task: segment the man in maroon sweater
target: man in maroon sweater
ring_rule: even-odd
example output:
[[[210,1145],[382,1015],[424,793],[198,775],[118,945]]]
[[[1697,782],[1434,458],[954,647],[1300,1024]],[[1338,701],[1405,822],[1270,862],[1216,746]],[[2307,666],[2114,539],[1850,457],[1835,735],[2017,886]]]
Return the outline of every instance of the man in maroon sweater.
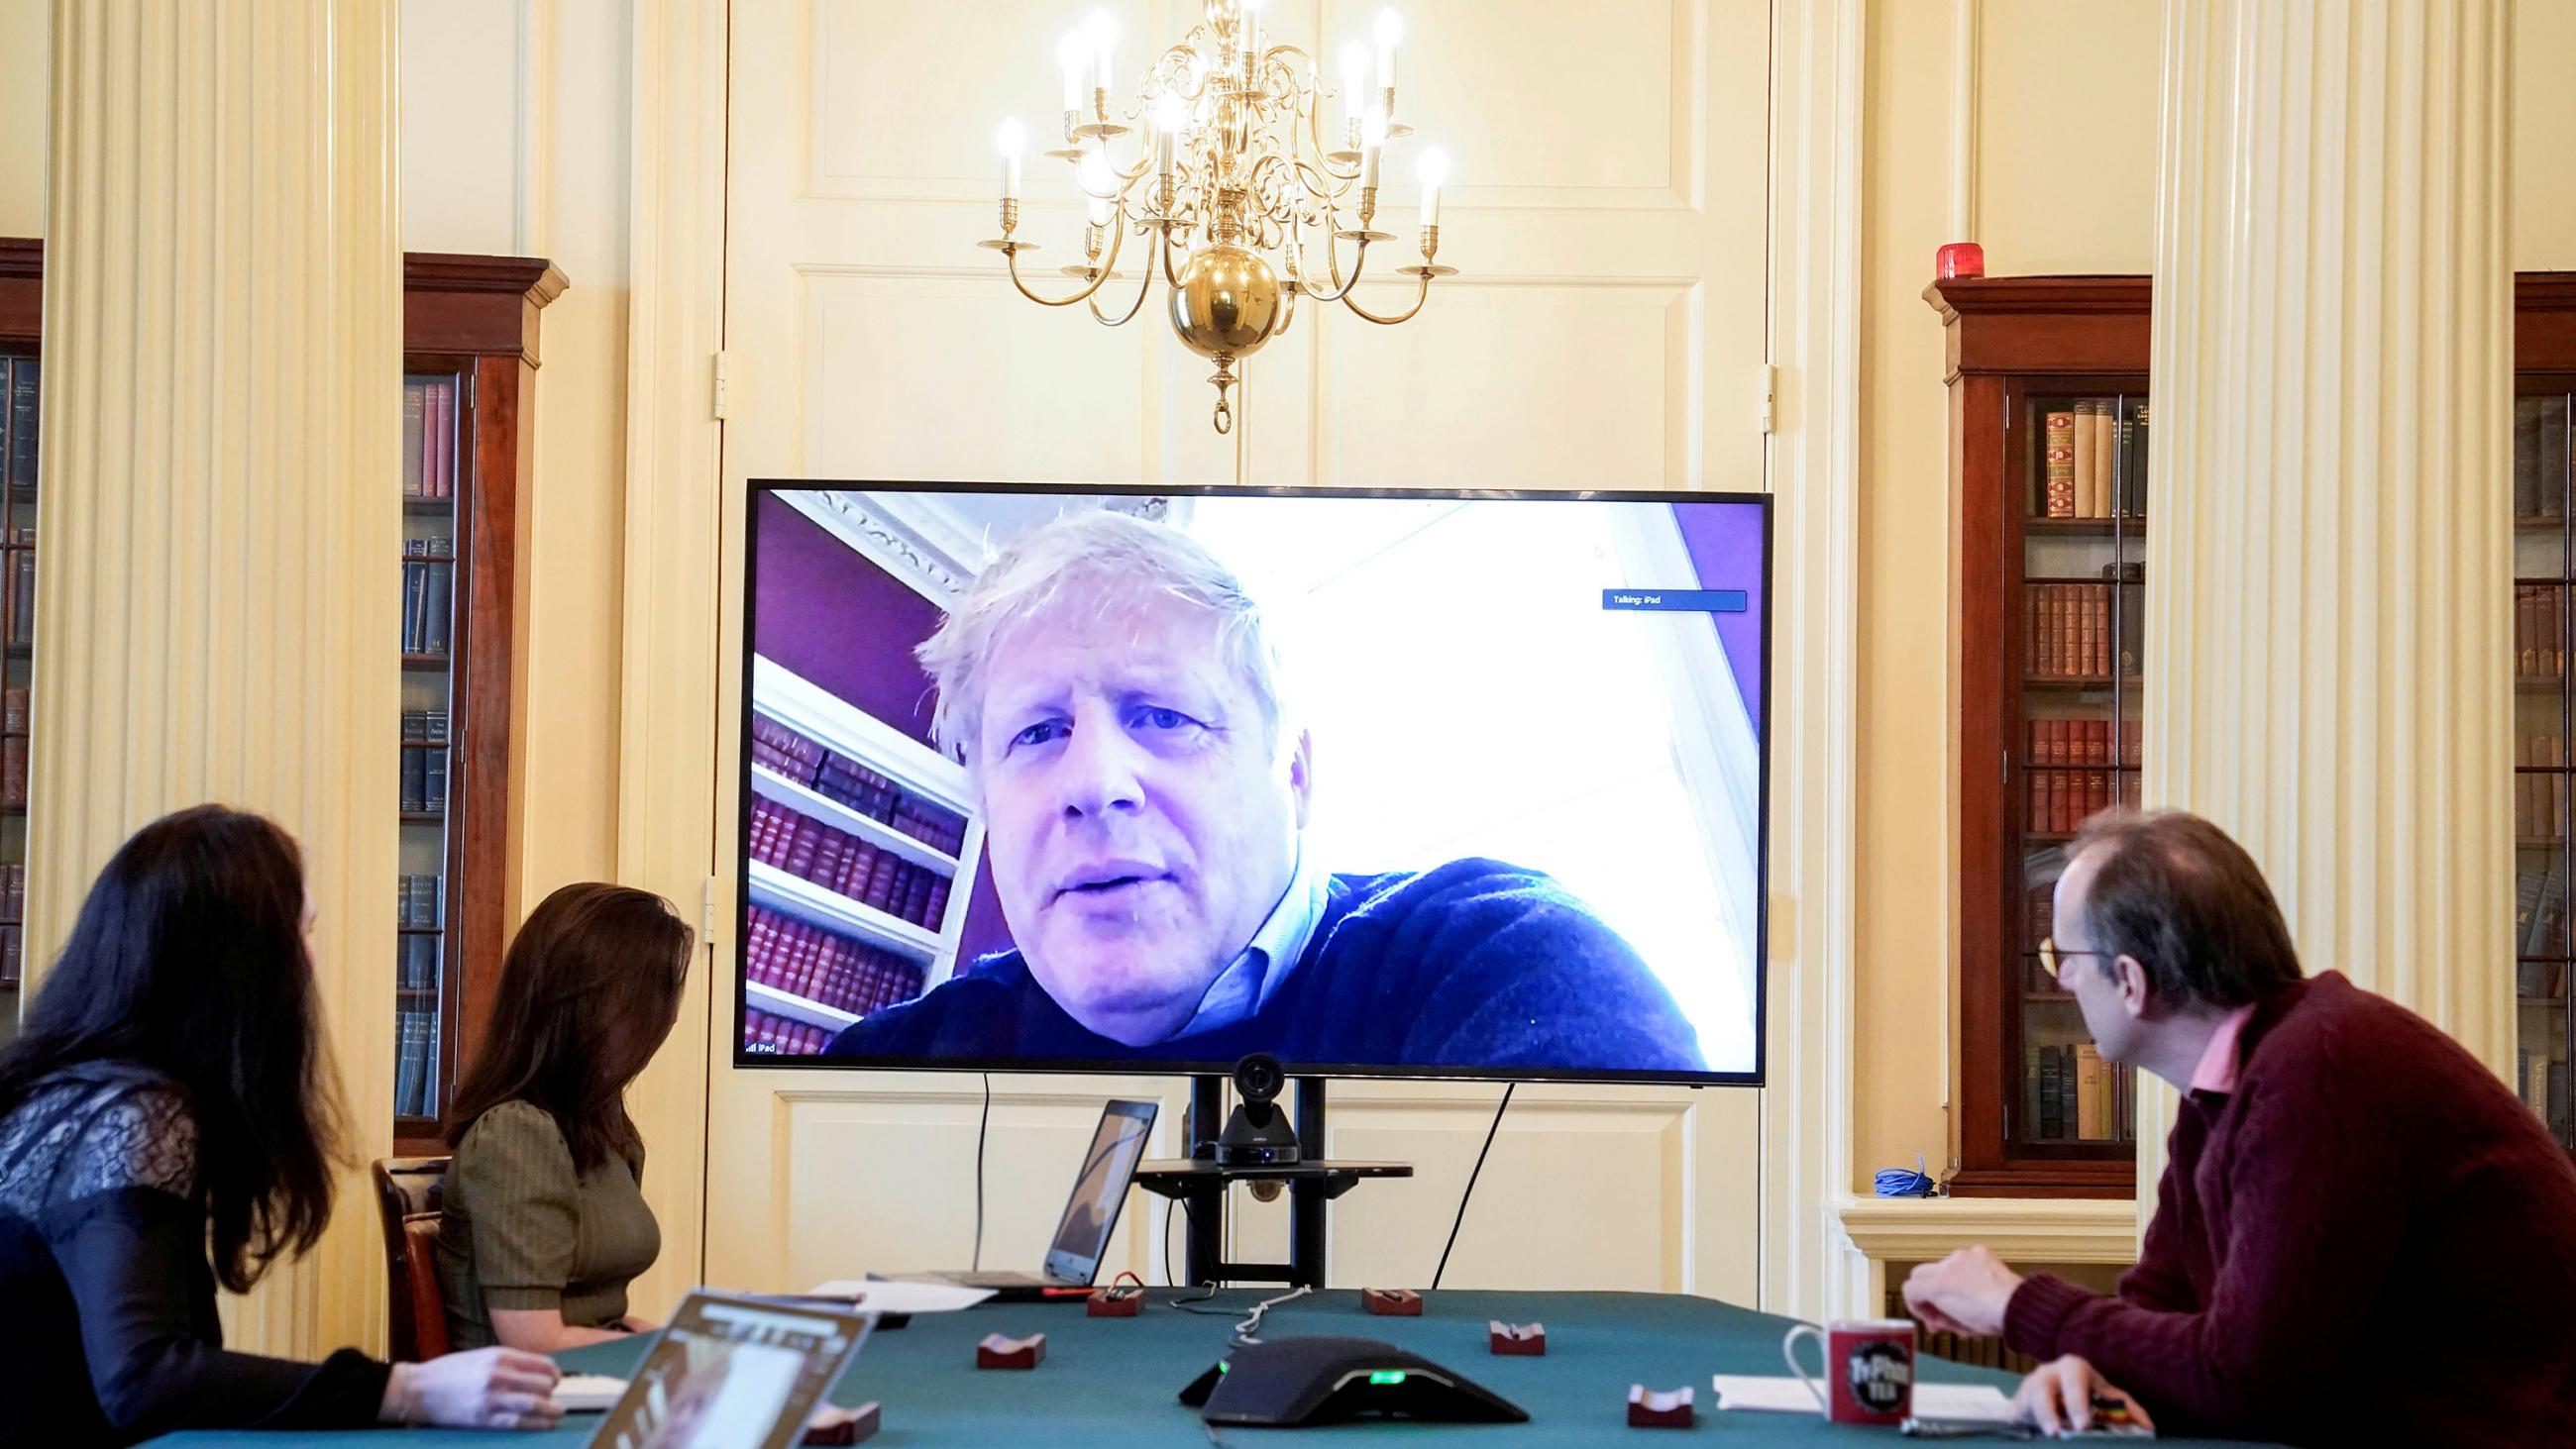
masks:
[[[2043,1273],[2021,1278],[1980,1247],[1919,1268],[1904,1285],[1908,1305],[1932,1327],[2003,1336],[2011,1348],[2049,1361],[2024,1384],[2020,1404],[2045,1429],[2090,1423],[2090,1397],[2122,1387],[2166,1430],[2253,1436],[2310,1444],[2534,1445],[2576,1443],[2576,1169],[2538,1121],[2487,1069],[2425,1020],[2330,973],[2304,979],[2278,907],[2250,856],[2206,820],[2170,812],[2099,816],[2077,835],[2055,894],[2055,968],[2106,1059],[2134,1063],[2184,1091],[2141,1260],[2107,1299]]]

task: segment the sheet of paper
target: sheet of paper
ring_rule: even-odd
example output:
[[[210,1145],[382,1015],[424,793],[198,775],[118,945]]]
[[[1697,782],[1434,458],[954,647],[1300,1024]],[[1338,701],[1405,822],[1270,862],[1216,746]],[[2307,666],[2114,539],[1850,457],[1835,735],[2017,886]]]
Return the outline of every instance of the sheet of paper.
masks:
[[[1913,1391],[1914,1412],[1922,1417],[1997,1423],[2010,1423],[2014,1416],[2009,1397],[1992,1385],[1967,1385],[1916,1382]]]
[[[1712,1378],[1721,1409],[1732,1411],[1786,1412],[1822,1415],[1815,1392],[1797,1379],[1783,1376],[1736,1376],[1719,1374]],[[1913,1413],[1923,1417],[2002,1423],[2012,1420],[2010,1400],[1992,1385],[1917,1383],[1914,1389]]]
[[[903,1314],[958,1311],[980,1303],[993,1296],[994,1290],[931,1282],[876,1280],[832,1280],[808,1290],[807,1296],[851,1302],[859,1311]]]
[[[604,1375],[568,1375],[559,1380],[551,1397],[564,1412],[603,1412],[614,1405],[623,1395],[628,1386],[628,1380]]]
[[[1783,1376],[1739,1376],[1720,1374],[1712,1377],[1720,1409],[1734,1411],[1800,1412],[1821,1416],[1822,1409],[1815,1393],[1799,1380]]]

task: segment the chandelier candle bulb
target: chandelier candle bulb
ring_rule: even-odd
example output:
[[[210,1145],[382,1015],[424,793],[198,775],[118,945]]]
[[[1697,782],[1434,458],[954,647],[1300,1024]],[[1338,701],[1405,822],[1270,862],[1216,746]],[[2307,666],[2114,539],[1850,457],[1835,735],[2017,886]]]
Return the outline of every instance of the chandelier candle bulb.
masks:
[[[1263,0],[1240,0],[1239,37],[1247,74],[1260,49],[1259,32],[1259,14]]]
[[[1020,194],[1021,178],[1021,158],[1025,143],[1024,130],[1016,118],[1004,118],[997,128],[996,146],[1003,162],[1003,197],[1006,202],[1017,200]]]
[[[1445,152],[1436,147],[1424,151],[1418,162],[1418,176],[1423,189],[1422,200],[1422,224],[1427,232],[1435,232],[1439,223],[1440,193],[1448,173],[1448,162]]]
[[[1389,131],[1389,118],[1384,110],[1371,110],[1363,124],[1362,142],[1363,156],[1361,182],[1364,190],[1373,193],[1379,185],[1381,160]]]
[[[1085,29],[1094,53],[1095,70],[1093,81],[1103,119],[1107,117],[1107,93],[1112,87],[1112,50],[1116,35],[1116,21],[1106,9],[1095,9],[1087,19]]]
[[[1087,152],[1078,166],[1078,178],[1086,196],[1088,221],[1094,227],[1104,227],[1108,224],[1115,197],[1116,183],[1106,156],[1100,151]]]
[[[1060,43],[1057,54],[1063,77],[1063,109],[1069,113],[1079,113],[1083,108],[1088,55],[1088,46],[1084,35],[1079,31],[1067,34]]]
[[[1390,8],[1380,12],[1375,23],[1375,37],[1377,44],[1377,82],[1381,90],[1391,92],[1395,88],[1397,73],[1397,51],[1403,35],[1403,22],[1397,12]]]
[[[1353,41],[1343,47],[1340,56],[1342,91],[1346,109],[1349,144],[1353,150],[1361,149],[1368,102],[1369,61],[1367,48],[1361,42]]]
[[[1157,102],[1154,116],[1157,135],[1157,158],[1158,172],[1167,192],[1174,176],[1178,138],[1187,123],[1187,112],[1177,96],[1167,92]]]

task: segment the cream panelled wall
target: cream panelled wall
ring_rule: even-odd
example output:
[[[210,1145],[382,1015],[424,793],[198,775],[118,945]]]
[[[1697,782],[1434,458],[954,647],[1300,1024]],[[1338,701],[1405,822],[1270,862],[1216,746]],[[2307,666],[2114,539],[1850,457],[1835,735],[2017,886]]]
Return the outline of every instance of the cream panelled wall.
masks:
[[[1620,0],[1574,8],[1536,0],[1418,0],[1407,5],[1405,110],[1456,157],[1441,259],[1463,268],[1413,324],[1380,330],[1316,310],[1248,367],[1251,479],[1265,483],[1756,488],[1764,475],[1755,383],[1764,348],[1767,7],[1756,0]],[[1207,428],[1206,370],[1151,317],[1118,332],[1022,301],[974,241],[994,232],[994,119],[1052,115],[1054,40],[1082,8],[1053,0],[965,8],[859,0],[734,7],[727,295],[726,529],[737,533],[743,480],[762,476],[1227,482],[1233,450]],[[1462,1235],[1448,1280],[1691,1290],[1749,1302],[1756,1296],[1760,1120],[1753,1092],[1543,1088],[1520,1093],[1478,1190],[1487,1206]],[[735,1071],[720,1032],[714,1045],[708,1276],[768,1288],[890,1264],[964,1259],[972,1230],[975,1079]],[[1335,1279],[1425,1280],[1499,1088],[1365,1084],[1336,1089],[1334,1152],[1417,1162],[1419,1178],[1357,1192],[1336,1206]],[[1102,1095],[1133,1091],[1165,1101],[1158,1151],[1172,1149],[1186,1090],[1177,1079],[1001,1078],[994,1081],[989,1242],[1033,1252],[1061,1201],[1055,1165],[1078,1155]],[[1377,6],[1280,2],[1264,13],[1274,38],[1358,37]],[[1195,3],[1112,3],[1130,61],[1195,18]],[[1027,227],[1061,251],[1080,222],[1063,184],[1032,162]],[[1111,1259],[1160,1280],[1156,1214],[1125,1218]],[[1237,1216],[1237,1251],[1284,1252],[1285,1208]],[[1389,230],[1406,231],[1413,188],[1399,169]]]
[[[88,880],[132,829],[168,811],[212,799],[270,815],[300,840],[319,923],[312,936],[326,1048],[345,1076],[349,1153],[360,1162],[389,1150],[392,980],[377,949],[392,927],[383,881],[394,876],[396,678],[388,659],[396,606],[378,562],[395,557],[400,276],[394,197],[394,26],[364,0],[283,0],[261,8],[67,7],[54,33],[41,494],[47,559],[39,584],[27,961],[32,982],[66,937]],[[382,1340],[384,1269],[363,1172],[343,1172],[339,1211],[317,1250],[226,1307],[231,1341],[256,1352],[307,1357]]]

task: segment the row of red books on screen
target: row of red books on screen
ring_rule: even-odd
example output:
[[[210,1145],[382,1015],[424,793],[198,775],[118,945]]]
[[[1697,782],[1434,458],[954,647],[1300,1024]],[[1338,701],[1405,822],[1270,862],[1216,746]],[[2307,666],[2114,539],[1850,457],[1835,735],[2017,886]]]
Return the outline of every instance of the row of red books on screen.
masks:
[[[940,931],[951,890],[949,878],[857,837],[825,825],[764,797],[755,802],[746,849],[752,859],[933,932]]]
[[[743,1044],[745,1051],[756,1054],[795,1055],[818,1055],[828,1043],[832,1034],[826,1028],[756,1010],[750,1010],[745,1013]]]
[[[2546,682],[2565,678],[2567,662],[2566,633],[2566,591],[2558,585],[2516,585],[2514,660],[2516,676],[2519,681]]]
[[[2518,840],[2559,840],[2568,828],[2564,776],[2552,774],[2516,774],[2515,779],[2515,829]],[[2516,765],[2546,769],[2566,766],[2565,739],[2553,734],[2536,734],[2519,738],[2516,750]]]
[[[751,910],[744,945],[744,969],[748,979],[785,993],[859,1015],[920,995],[925,975],[916,962],[776,912],[756,907]]]
[[[766,716],[754,714],[751,745],[754,763],[866,816],[885,823],[952,856],[962,853],[967,821],[954,812],[909,793],[890,778],[816,742]]]
[[[2113,585],[2084,583],[2039,583],[2026,586],[2028,612],[2026,631],[2030,674],[2038,678],[2107,679],[2113,675],[2115,662],[2121,678],[2139,673],[2139,595],[2135,589],[2115,621]],[[2120,566],[2105,565],[2106,575]]]

